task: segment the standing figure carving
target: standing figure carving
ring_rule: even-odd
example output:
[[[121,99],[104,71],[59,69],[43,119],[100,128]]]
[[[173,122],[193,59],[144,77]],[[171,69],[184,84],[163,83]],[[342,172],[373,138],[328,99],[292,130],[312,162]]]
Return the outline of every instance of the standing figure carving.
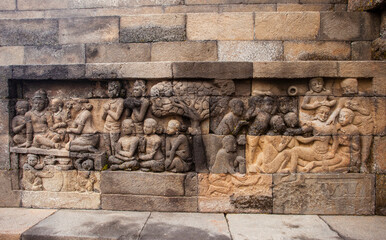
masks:
[[[25,147],[27,138],[26,137],[26,120],[25,115],[28,110],[30,104],[26,101],[22,100],[16,103],[16,115],[12,120],[12,129],[14,134],[13,139],[14,144],[19,147]]]

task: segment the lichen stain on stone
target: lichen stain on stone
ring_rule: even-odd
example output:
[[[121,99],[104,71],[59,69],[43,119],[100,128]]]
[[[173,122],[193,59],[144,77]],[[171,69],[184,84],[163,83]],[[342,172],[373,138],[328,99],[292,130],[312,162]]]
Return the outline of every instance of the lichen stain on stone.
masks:
[[[257,209],[261,210],[265,212],[269,212],[272,210],[273,204],[273,198],[270,196],[259,196],[255,195],[239,196],[235,197],[237,196],[231,195],[230,200],[231,204],[235,206],[235,208],[239,208],[246,209],[246,208]]]

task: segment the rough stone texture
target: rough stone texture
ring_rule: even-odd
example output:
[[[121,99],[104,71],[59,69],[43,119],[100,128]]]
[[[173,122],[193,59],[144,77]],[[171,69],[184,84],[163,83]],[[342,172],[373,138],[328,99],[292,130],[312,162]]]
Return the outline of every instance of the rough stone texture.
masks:
[[[0,99],[4,99],[9,97],[10,96],[9,93],[12,92],[9,88],[8,78],[9,80],[12,76],[12,68],[8,66],[0,66]]]
[[[64,9],[68,7],[71,0],[18,0],[17,3],[18,10],[39,10],[58,9]]]
[[[339,68],[338,76],[341,77],[353,77],[351,76],[360,77],[374,77],[385,76],[386,74],[386,62],[378,61],[379,62],[373,61],[366,61],[360,62],[362,61],[353,62],[355,61],[345,62],[343,61],[338,63],[338,70]]]
[[[264,4],[269,3],[294,3],[299,1],[297,0],[185,0],[185,4],[236,4],[243,3],[245,4],[260,3]]]
[[[67,18],[59,19],[59,43],[63,44],[80,43],[89,43],[112,42],[117,42],[119,35],[119,17],[95,17],[93,18]]]
[[[378,77],[374,77],[373,80],[373,90],[376,95],[382,95],[382,96],[386,95],[386,76],[380,76]]]
[[[0,239],[6,240],[17,240],[21,239],[21,234],[39,222],[55,212],[57,210],[41,209],[32,209],[10,208],[2,208],[0,211]]]
[[[21,198],[20,191],[15,190],[18,184],[18,175],[17,171],[1,170],[0,171],[0,190],[1,194],[0,203],[0,207],[19,207],[21,203]]]
[[[16,8],[16,1],[14,0],[4,0],[0,2],[0,10],[15,10]]]
[[[386,222],[384,217],[378,216],[357,216],[353,217],[349,216],[320,216],[330,227],[330,228],[339,233],[339,236],[344,239],[356,239],[360,240],[373,239],[384,239],[384,230],[386,227]]]
[[[255,19],[255,40],[310,40],[315,39],[318,33],[319,28],[320,14],[316,12],[304,12],[300,13],[262,13],[256,14]]]
[[[386,173],[386,157],[385,159],[386,153],[386,136],[381,136],[383,137],[376,136],[375,138],[374,136],[373,148],[372,152],[374,161],[375,163],[375,169],[377,173]]]
[[[178,14],[165,14],[163,15],[141,15],[122,17],[120,21],[120,42],[145,42],[168,41],[183,41],[186,39],[185,24],[185,19],[184,15]]]
[[[9,134],[5,134],[3,133],[1,134],[0,135],[0,140],[2,144],[0,146],[0,168],[1,170],[6,169],[11,169],[11,164],[9,158],[9,140],[10,142]]]
[[[22,237],[26,240],[33,239],[43,239],[47,237],[51,239],[60,239],[64,237],[68,239],[138,239],[141,231],[150,213],[146,212],[130,212],[94,211],[84,211],[62,210],[50,216],[37,224],[30,229],[23,233]]]
[[[335,77],[338,75],[337,62],[325,62],[312,61],[308,62],[272,62],[268,63],[264,62],[253,62],[253,77],[256,78],[301,78],[322,76],[327,77]]]
[[[109,210],[118,210],[141,211],[163,211],[186,212],[197,212],[197,197],[169,197],[157,196],[135,195],[106,194],[102,194],[101,201],[102,199],[102,209]]]
[[[348,3],[348,11],[360,11],[360,12],[364,11],[373,10],[384,7],[385,6],[385,2],[382,0],[349,0]]]
[[[347,4],[335,4],[334,7],[334,11],[337,12],[346,12],[347,10]]]
[[[186,63],[173,63],[173,78],[195,78],[232,79],[243,79],[252,77],[252,63],[244,63],[222,62],[212,62],[208,63],[192,62]]]
[[[50,19],[52,20],[44,19],[22,19],[20,20],[0,20],[0,32],[2,33],[0,36],[0,45],[4,46],[11,45],[33,45],[58,44],[58,20]]]
[[[23,191],[21,194],[22,207],[35,208],[54,208],[77,209],[100,209],[100,194],[96,193],[88,193],[66,192],[58,192],[36,191]]]
[[[371,42],[363,41],[359,41],[357,42],[352,42],[351,45],[352,52],[351,53],[352,56],[351,57],[352,60],[371,60]]]
[[[171,196],[180,196],[184,195],[184,183],[186,175],[185,174],[169,173],[148,173],[140,172],[110,171],[102,171],[101,188],[101,194],[123,194],[146,195]]]
[[[10,101],[6,99],[1,99],[0,102],[0,113],[1,111],[0,120],[0,134],[8,134],[10,129],[10,112],[9,110],[10,106]]]
[[[178,5],[176,6],[165,6],[164,9],[164,13],[190,13],[209,12],[218,12],[219,10],[219,6],[214,5],[210,6],[206,5],[195,5],[191,6],[183,5]]]
[[[285,4],[277,4],[277,11],[280,12],[295,12],[314,11],[333,11],[334,9],[334,5],[332,4],[289,4],[283,3]]]
[[[386,135],[386,123],[385,119],[386,113],[386,98],[384,97],[378,97],[380,98],[375,98],[375,135],[382,135],[382,136]]]
[[[375,208],[375,212],[377,215],[381,215],[385,216],[386,214],[386,175],[382,174],[377,174],[376,177],[376,197]]]
[[[19,65],[23,64],[24,56],[24,47],[20,46],[12,46],[8,47],[0,47],[0,65]]]
[[[217,47],[216,42],[212,41],[204,42],[198,42],[188,41],[186,42],[164,42],[156,43],[152,44],[151,53],[151,60],[154,61],[217,61]]]
[[[123,7],[139,6],[148,5],[160,5],[164,6],[173,5],[179,5],[183,3],[183,1],[181,0],[161,0],[163,1],[155,0],[138,0],[134,1],[130,0],[119,0],[119,2],[118,6]]]
[[[381,38],[378,38],[371,43],[371,59],[376,60],[385,60],[386,58],[386,39],[379,37]],[[382,31],[386,32],[385,30]],[[383,34],[386,35],[386,33]]]
[[[150,61],[150,50],[151,52],[150,44],[130,44],[115,43],[111,44],[88,44],[86,47],[86,63],[101,63],[124,62],[143,62]]]
[[[281,42],[277,41],[260,41],[256,42],[250,41],[218,41],[218,48],[219,61],[272,61],[281,60],[282,58],[283,47]]]
[[[298,216],[264,215],[260,214],[256,215],[248,214],[239,215],[229,214],[226,217],[228,221],[232,235],[232,239],[236,240],[249,239],[257,239],[261,240],[276,239],[316,239],[320,240],[325,239],[340,239],[337,233],[330,229],[328,225],[321,220],[318,216]]]
[[[188,196],[197,196],[198,192],[198,175],[197,173],[189,172],[191,173],[187,173],[185,180],[185,195]]]
[[[222,214],[209,214],[187,213],[152,213],[143,230],[140,239],[145,240],[157,239],[162,240],[169,240],[181,238],[188,240],[201,239],[215,239],[222,240],[231,239],[226,220]]]
[[[157,79],[164,78],[172,78],[172,70],[171,63],[154,63],[148,62],[144,63],[138,62],[133,63],[111,64],[90,64],[86,65],[86,77],[99,79],[104,78],[146,78],[150,79],[153,78]]]
[[[320,33],[319,40],[373,40],[379,36],[379,27],[380,21],[379,17],[375,14],[369,13],[363,13],[355,12],[357,13],[347,12],[334,12],[330,13],[326,12],[321,13]]]
[[[85,51],[83,45],[54,45],[50,46],[29,46],[25,47],[25,64],[35,65],[46,64],[78,64],[85,63]]]
[[[74,79],[83,78],[85,74],[85,65],[44,65],[40,66],[36,65],[28,65],[24,66],[13,66],[12,78],[15,79],[70,79]]]
[[[255,4],[257,5],[249,4],[233,4],[229,5],[219,5],[219,10],[220,14],[222,12],[274,12],[276,11],[276,7],[275,4]]]
[[[274,198],[273,203],[273,213],[280,214],[347,214],[370,215],[374,213],[375,195],[375,180],[374,175],[364,174],[325,174],[321,175],[303,174],[293,174],[289,175],[273,175],[273,194]]]
[[[222,14],[214,13],[198,13],[194,14],[187,14],[187,38],[190,40],[253,40],[253,18],[252,13],[220,13]]]
[[[287,61],[294,61],[325,60],[349,60],[351,51],[350,44],[343,42],[336,42],[325,41],[321,42],[284,42],[284,59]]]

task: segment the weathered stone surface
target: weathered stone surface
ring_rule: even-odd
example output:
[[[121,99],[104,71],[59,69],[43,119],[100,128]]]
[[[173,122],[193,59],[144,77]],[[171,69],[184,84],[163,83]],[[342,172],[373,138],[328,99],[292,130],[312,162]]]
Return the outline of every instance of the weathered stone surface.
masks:
[[[384,97],[380,97],[375,99],[375,135],[382,135],[382,136],[386,135],[386,123],[385,119],[386,113],[386,98]]]
[[[321,15],[321,20],[319,40],[372,40],[379,36],[379,25],[380,19],[376,14],[366,13],[335,12],[329,13],[324,11]]]
[[[165,6],[172,5],[179,5],[183,3],[183,1],[181,0],[161,0],[163,1],[155,0],[138,0],[134,1],[130,0],[119,0],[119,2],[118,6],[123,7],[139,6],[154,5],[167,5]]]
[[[219,6],[219,10],[220,14],[222,12],[274,12],[276,11],[276,7],[275,4],[231,4],[227,5],[221,5]],[[267,3],[269,3],[268,0]],[[240,2],[242,1],[237,1]]]
[[[185,0],[185,4],[228,4],[239,4],[243,3],[248,4],[257,3],[261,3],[265,4],[270,3],[294,3],[299,1],[297,0]]]
[[[0,140],[2,144],[0,146],[0,169],[10,169],[11,167],[9,157],[10,138],[8,133],[1,133],[0,136]]]
[[[24,47],[20,46],[12,46],[8,47],[0,47],[0,65],[19,65],[23,64],[24,58]]]
[[[382,96],[386,95],[386,76],[377,76],[379,77],[374,77],[372,81],[373,83],[373,90],[376,95],[382,95]]]
[[[283,4],[277,4],[277,11],[280,12],[295,12],[314,11],[333,11],[334,9],[334,5],[332,4],[289,4],[285,3]]]
[[[58,44],[58,20],[50,19],[22,19],[20,20],[0,20],[0,32],[2,32],[0,39],[0,45],[4,46],[11,45],[33,45]]]
[[[12,68],[9,66],[0,66],[0,99],[4,99],[9,97],[10,92],[13,92],[9,89],[9,85],[8,78],[9,80],[12,76]]]
[[[375,39],[371,44],[371,59],[376,60],[385,60],[386,58],[386,39],[380,37],[380,38]]]
[[[138,62],[133,63],[127,63],[105,64],[86,64],[86,77],[99,79],[104,78],[151,78],[159,79],[162,78],[172,78],[172,70],[171,63],[156,63],[148,62],[144,63]]]
[[[6,99],[1,99],[0,102],[0,112],[2,113],[0,116],[0,134],[9,134],[10,127],[9,122],[10,124],[10,110],[9,112],[10,106],[10,101]]]
[[[232,235],[232,239],[238,240],[247,239],[260,239],[264,240],[273,239],[294,239],[298,238],[319,240],[326,239],[340,239],[337,233],[330,229],[328,225],[317,216],[301,216],[297,215],[287,216],[280,215],[244,214],[228,214],[226,217],[228,221]]]
[[[45,219],[23,233],[22,238],[27,240],[48,238],[55,239],[63,238],[64,237],[70,239],[78,238],[91,239],[119,239],[123,237],[126,239],[138,239],[141,231],[148,218],[150,213],[146,212],[130,212],[94,211],[85,211],[61,210]]]
[[[25,66],[13,66],[12,78],[15,79],[74,79],[83,78],[85,74],[85,65],[41,65],[43,66],[35,65],[27,65]]]
[[[294,174],[290,175],[273,175],[273,186],[273,213],[284,214],[351,214],[370,215],[374,213],[375,194],[374,183],[374,175],[364,174],[326,174],[322,175],[302,174]]]
[[[185,19],[184,15],[178,14],[165,14],[163,15],[141,15],[122,17],[120,21],[120,42],[146,42],[169,41],[183,41],[186,39],[185,24]]]
[[[188,196],[196,196],[198,193],[198,174],[196,173],[191,172],[186,174],[185,183],[185,195]]]
[[[357,11],[361,12],[363,11],[374,10],[380,8],[382,8],[382,6],[385,6],[385,2],[382,0],[349,0],[348,3],[348,11]]]
[[[65,18],[59,19],[59,43],[63,44],[82,43],[89,43],[112,42],[118,42],[119,32],[119,17],[94,17],[92,18]]]
[[[372,239],[384,239],[384,230],[386,227],[386,222],[384,221],[384,217],[378,216],[357,216],[353,217],[349,216],[320,216],[330,227],[332,229],[339,234],[340,237],[344,239],[363,239],[363,240],[371,238]]]
[[[255,40],[310,40],[315,39],[318,33],[319,29],[319,25],[320,17],[319,13],[313,12],[304,12],[300,13],[262,13],[256,14],[255,19]]]
[[[187,14],[187,24],[186,28],[187,34],[187,38],[190,40],[253,40],[253,18],[252,13],[220,13],[222,14],[214,13],[198,13],[194,14]]]
[[[102,171],[101,188],[101,194],[123,194],[146,195],[171,196],[180,196],[184,195],[184,182],[187,174],[165,173],[157,173],[137,172],[115,171]]]
[[[199,63],[190,62],[186,63],[173,63],[173,78],[195,78],[232,79],[243,79],[252,77],[252,63],[241,63],[225,62],[221,62]]]
[[[17,3],[18,10],[40,10],[59,9],[64,9],[68,7],[71,0],[18,0]]]
[[[326,41],[322,42],[284,42],[284,59],[287,61],[294,61],[301,60],[299,61],[320,60],[349,60],[351,52],[350,44],[343,42],[337,42]]]
[[[151,60],[154,61],[217,61],[217,46],[215,41],[199,42],[187,41],[185,42],[166,42],[156,43],[152,44],[151,53]]]
[[[353,77],[351,76],[360,77],[381,77],[386,75],[386,62],[380,61],[359,61],[355,62],[353,61],[349,61],[345,62],[343,61],[338,63],[338,70],[339,68],[338,76],[341,77]]]
[[[373,158],[375,163],[375,168],[377,173],[386,173],[386,157],[385,159],[386,153],[386,136],[381,136],[383,137],[377,136],[374,137],[374,138],[372,154],[373,154]]]
[[[275,41],[260,41],[256,42],[250,41],[218,41],[218,48],[219,61],[272,61],[281,60],[282,58],[283,47],[281,42]]]
[[[0,211],[0,239],[15,240],[21,239],[21,234],[39,222],[55,212],[57,210],[45,209],[32,209],[10,208],[2,208]]]
[[[17,171],[1,170],[0,171],[0,190],[2,194],[0,200],[0,207],[19,207],[21,203],[21,192],[15,189],[19,189],[14,185],[18,185],[18,176]]]
[[[351,55],[352,55],[351,58],[353,60],[371,60],[371,42],[363,41],[359,41],[357,42],[352,42],[351,45],[352,50]]]
[[[13,0],[4,0],[0,2],[0,10],[15,10],[16,8],[16,2]]]
[[[141,211],[163,211],[186,212],[197,212],[197,197],[169,197],[157,196],[135,195],[106,194],[102,194],[102,209],[109,210],[118,210]]]
[[[141,239],[146,240],[154,239],[165,240],[169,240],[181,238],[192,240],[197,238],[204,239],[217,239],[222,240],[231,239],[226,220],[222,214],[210,214],[188,213],[152,213],[141,233]]]
[[[21,194],[21,206],[31,208],[55,208],[78,209],[100,209],[101,195],[97,193],[88,193],[66,192],[58,192],[36,191],[23,191]]]
[[[86,47],[86,63],[101,63],[124,62],[143,62],[150,61],[150,44],[128,44],[115,43],[111,44],[88,44]]]
[[[206,5],[187,5],[177,5],[175,6],[165,6],[164,8],[164,12],[167,13],[190,13],[209,12],[218,12],[219,6],[214,5],[210,6]]]
[[[329,77],[336,77],[338,74],[337,62],[326,62],[322,61],[320,62],[317,61],[313,62],[272,62],[268,63],[262,62],[253,62],[253,77],[256,78],[301,78],[322,76]]]
[[[346,12],[347,10],[347,4],[335,4],[334,7],[334,11],[337,12]]]
[[[376,191],[375,196],[376,194],[375,208],[375,212],[377,215],[381,215],[385,216],[386,214],[386,175],[382,174],[377,174],[376,177]]]
[[[83,45],[53,45],[49,46],[25,46],[25,64],[33,65],[48,64],[78,64],[85,63],[85,51]]]

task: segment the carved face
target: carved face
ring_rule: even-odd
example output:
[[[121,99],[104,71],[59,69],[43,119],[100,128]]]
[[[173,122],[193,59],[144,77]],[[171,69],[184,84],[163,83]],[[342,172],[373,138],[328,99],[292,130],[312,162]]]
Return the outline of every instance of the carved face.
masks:
[[[120,92],[120,88],[118,84],[114,82],[110,82],[108,85],[108,89],[107,94],[109,98],[113,98],[118,97]]]
[[[17,105],[16,106],[16,111],[17,115],[23,115],[28,111],[28,107],[27,105],[19,104]]]
[[[46,101],[43,99],[39,98],[35,98],[34,100],[33,98],[32,104],[32,108],[35,110],[39,111],[43,111],[45,108]]]
[[[93,166],[93,161],[91,160],[85,160],[87,161],[83,161],[82,164],[82,168],[85,170],[92,170]]]
[[[269,113],[271,114],[273,110],[273,103],[272,101],[268,99],[264,99],[262,104],[261,109],[264,112]]]
[[[285,101],[289,99],[281,99],[281,101],[279,103],[279,111],[284,114],[288,113],[289,111],[290,106],[289,102]]]
[[[244,106],[242,102],[237,102],[234,107],[233,109],[233,113],[238,116],[241,116],[244,110]]]
[[[342,85],[343,93],[343,94],[347,95],[348,94],[355,94],[359,91],[357,91],[357,87],[353,85],[344,85],[343,87]]]
[[[75,101],[74,103],[73,101],[72,108],[74,112],[79,112],[82,108],[82,107],[81,103]]]
[[[280,117],[273,117],[271,121],[271,123],[272,129],[276,132],[280,132],[284,130],[285,129],[285,125],[283,119]]]
[[[62,103],[60,101],[54,100],[51,102],[51,106],[50,110],[53,112],[58,112],[62,106]]]
[[[133,133],[134,125],[131,121],[124,121],[122,124],[122,134],[127,135],[129,135]]]
[[[133,92],[133,96],[135,97],[139,97],[143,96],[145,88],[145,87],[142,82],[137,81],[134,83]]]
[[[319,121],[323,122],[327,121],[327,120],[329,116],[330,111],[328,107],[322,107],[318,108],[318,109],[316,113],[316,117]]]
[[[169,135],[173,135],[177,133],[178,131],[179,126],[177,121],[176,121],[170,120],[172,121],[169,121],[166,132]]]
[[[155,127],[153,123],[149,121],[146,121],[145,119],[144,126],[144,134],[149,135],[155,133]]]
[[[295,113],[291,112],[285,115],[285,122],[287,126],[291,128],[295,128],[298,124],[298,119]]]
[[[237,145],[236,141],[234,137],[227,137],[223,139],[223,148],[228,152],[235,152],[237,149]]]
[[[341,126],[345,126],[349,125],[352,121],[352,115],[347,111],[341,110],[339,114],[338,121],[339,122]]]
[[[310,82],[310,86],[311,90],[317,93],[320,93],[323,89],[323,85],[324,83],[322,79],[320,78],[314,78],[316,79],[311,79]]]
[[[27,160],[29,165],[33,167],[36,165],[37,165],[38,161],[37,157],[35,156],[29,156]]]

